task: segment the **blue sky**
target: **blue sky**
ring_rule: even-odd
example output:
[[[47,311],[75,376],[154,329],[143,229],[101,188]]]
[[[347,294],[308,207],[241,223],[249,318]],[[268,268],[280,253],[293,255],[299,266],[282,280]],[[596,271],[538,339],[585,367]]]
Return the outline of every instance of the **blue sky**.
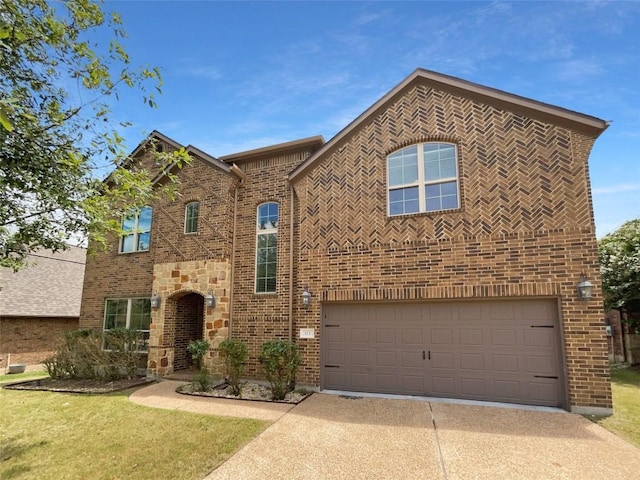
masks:
[[[131,150],[154,128],[183,144],[190,144],[217,156],[319,134],[329,139],[419,66],[614,122],[596,142],[590,160],[590,166],[597,233],[599,237],[618,228],[623,222],[640,216],[640,2],[267,2],[107,1],[106,8],[121,13],[128,36],[124,44],[134,63],[161,66],[165,86],[156,111],[126,95],[113,107],[117,119],[135,124],[123,133]]]

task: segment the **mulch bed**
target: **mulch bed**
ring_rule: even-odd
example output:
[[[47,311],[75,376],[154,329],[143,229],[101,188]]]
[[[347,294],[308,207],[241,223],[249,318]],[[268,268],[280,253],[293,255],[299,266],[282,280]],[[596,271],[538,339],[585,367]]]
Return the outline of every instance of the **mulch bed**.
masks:
[[[302,391],[298,390],[286,393],[284,400],[273,400],[271,390],[267,387],[263,385],[255,383],[247,382],[243,384],[241,396],[234,396],[231,391],[231,387],[225,381],[204,391],[195,390],[192,383],[183,385],[177,388],[176,392],[181,394],[188,395],[206,397],[224,398],[236,400],[254,401],[280,403],[298,404],[314,392]]]
[[[77,380],[73,379],[63,380],[58,380],[49,378],[33,380],[6,385],[2,388],[14,390],[27,390],[46,391],[87,394],[102,394],[120,391],[135,387],[146,385],[156,381],[145,377],[131,379],[121,379],[107,382],[95,380]]]

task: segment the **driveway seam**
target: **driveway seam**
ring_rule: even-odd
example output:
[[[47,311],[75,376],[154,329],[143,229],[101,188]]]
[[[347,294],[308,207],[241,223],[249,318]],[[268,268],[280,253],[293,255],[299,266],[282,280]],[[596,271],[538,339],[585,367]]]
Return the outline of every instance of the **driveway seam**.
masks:
[[[428,403],[435,436],[437,450],[438,452],[439,462],[444,480],[448,480],[448,478],[444,460],[440,443],[440,439],[439,439],[437,426],[435,417],[431,402],[426,402]]]

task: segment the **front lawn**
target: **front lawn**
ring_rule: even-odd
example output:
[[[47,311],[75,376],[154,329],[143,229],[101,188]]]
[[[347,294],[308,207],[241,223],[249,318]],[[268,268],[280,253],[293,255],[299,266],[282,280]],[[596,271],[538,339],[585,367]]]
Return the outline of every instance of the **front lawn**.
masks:
[[[612,416],[598,420],[599,424],[640,448],[640,369],[631,368],[612,369],[612,384],[614,411]]]
[[[47,392],[13,391],[0,389],[0,479],[51,479],[72,478],[109,479],[119,478],[140,479],[201,479],[268,426],[268,422],[220,417],[144,407],[131,403],[127,397],[132,391],[103,395],[77,395]]]
[[[17,382],[31,379],[44,377],[48,377],[47,371],[34,371],[18,374],[0,374],[0,385],[8,383]]]

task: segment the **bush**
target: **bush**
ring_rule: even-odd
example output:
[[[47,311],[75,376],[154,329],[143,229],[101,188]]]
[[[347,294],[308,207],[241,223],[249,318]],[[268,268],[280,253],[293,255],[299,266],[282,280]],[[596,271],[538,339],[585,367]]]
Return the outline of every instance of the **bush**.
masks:
[[[140,355],[139,349],[144,341],[139,331],[123,329],[115,329],[104,332],[84,329],[74,331],[66,332],[56,348],[53,356],[44,361],[48,374],[54,379],[84,379],[113,380],[126,377],[131,378],[136,376]]]
[[[224,362],[227,380],[232,390],[233,395],[238,396],[241,394],[241,389],[240,378],[243,372],[248,359],[248,349],[245,343],[236,339],[228,339],[221,342],[219,346],[220,354]]]
[[[203,359],[206,354],[209,350],[210,346],[209,342],[203,339],[194,340],[189,343],[187,349],[199,369],[204,366]]]
[[[258,359],[271,386],[271,390],[274,400],[283,400],[286,394],[295,387],[295,375],[301,363],[301,359],[296,345],[288,341],[279,340],[264,343]]]
[[[198,371],[194,376],[192,383],[192,387],[194,391],[198,392],[199,391],[204,392],[208,390],[211,385],[211,380],[209,376],[208,369],[205,367],[201,367]]]

